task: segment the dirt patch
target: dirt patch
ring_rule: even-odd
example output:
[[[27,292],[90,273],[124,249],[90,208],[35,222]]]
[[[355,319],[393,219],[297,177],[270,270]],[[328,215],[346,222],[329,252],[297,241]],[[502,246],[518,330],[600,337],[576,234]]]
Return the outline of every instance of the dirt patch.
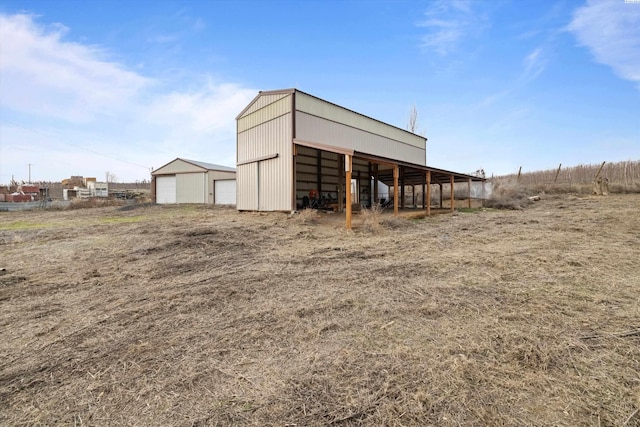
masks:
[[[68,424],[86,425],[417,425],[639,425],[640,391],[640,222],[637,215],[639,195],[616,195],[607,197],[554,196],[517,211],[484,210],[418,219],[354,218],[355,232],[344,231],[342,222],[329,215],[298,219],[282,214],[241,213],[223,208],[140,206],[127,211],[118,206],[70,211],[0,214],[0,309],[0,425]]]

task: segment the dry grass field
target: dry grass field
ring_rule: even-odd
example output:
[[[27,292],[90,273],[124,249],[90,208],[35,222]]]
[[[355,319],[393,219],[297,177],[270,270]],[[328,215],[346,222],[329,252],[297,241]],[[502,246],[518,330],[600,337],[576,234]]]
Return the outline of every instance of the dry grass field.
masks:
[[[355,231],[347,232],[335,215],[300,215],[241,213],[223,208],[136,206],[0,214],[0,286],[0,425],[345,426],[639,426],[640,414],[640,194],[602,196],[549,195],[523,210],[476,210],[421,219],[355,218]]]

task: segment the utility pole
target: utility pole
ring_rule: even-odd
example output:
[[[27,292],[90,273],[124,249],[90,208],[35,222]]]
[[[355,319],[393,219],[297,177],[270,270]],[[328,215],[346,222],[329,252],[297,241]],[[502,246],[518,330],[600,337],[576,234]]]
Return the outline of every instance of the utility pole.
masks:
[[[31,184],[31,168],[32,164],[30,162],[28,165],[28,183]]]

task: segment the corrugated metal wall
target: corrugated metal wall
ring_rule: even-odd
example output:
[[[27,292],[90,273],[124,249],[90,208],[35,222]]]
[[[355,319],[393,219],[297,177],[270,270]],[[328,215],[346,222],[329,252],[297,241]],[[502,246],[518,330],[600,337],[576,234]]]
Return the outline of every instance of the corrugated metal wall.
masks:
[[[188,173],[186,174],[180,174],[176,175],[176,203],[205,203],[206,185],[206,173]]]
[[[272,102],[266,105],[260,97],[255,104],[259,102],[263,105],[260,109],[251,108],[252,112],[244,115],[238,121],[237,150],[237,159],[239,163],[277,154],[277,158],[237,166],[237,209],[244,210],[286,211],[292,210],[292,176],[293,170],[292,161],[292,130],[291,95],[280,96],[268,95]]]
[[[301,140],[326,144],[351,149],[356,151],[373,155],[422,165],[426,165],[426,149],[409,144],[400,142],[356,128],[305,113],[300,111],[296,111],[296,138]]]
[[[247,109],[241,117],[245,117],[262,108],[281,99],[285,97],[290,96],[290,94],[285,93],[283,94],[261,95],[251,107]]]
[[[238,210],[258,210],[258,196],[257,185],[258,181],[257,172],[257,163],[251,163],[249,164],[241,165],[237,167],[236,178],[237,193],[236,196],[237,197],[236,206]]]
[[[203,168],[194,165],[183,161],[179,159],[177,159],[159,169],[153,171],[153,174],[170,174],[181,173],[198,172],[202,172]]]
[[[411,145],[418,148],[425,149],[425,139],[419,136],[376,120],[372,119],[336,105],[327,102],[303,93],[296,92],[296,110],[334,122],[338,123],[373,134],[378,135],[396,142]],[[299,135],[296,135],[297,138],[303,138]]]
[[[320,197],[338,201],[338,196],[339,171],[338,166],[338,154],[314,149],[302,146],[298,146],[296,160],[296,195],[297,203],[301,205],[304,196],[309,196],[312,190],[320,192]],[[321,182],[318,184],[318,153],[320,152]]]

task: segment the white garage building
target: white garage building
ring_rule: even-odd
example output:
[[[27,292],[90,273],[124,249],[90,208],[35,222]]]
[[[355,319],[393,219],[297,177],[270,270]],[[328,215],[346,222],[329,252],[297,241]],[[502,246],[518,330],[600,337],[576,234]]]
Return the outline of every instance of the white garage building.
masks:
[[[177,158],[167,164],[152,172],[152,196],[156,204],[193,203],[223,205],[236,205],[236,172],[234,168],[181,158]]]

